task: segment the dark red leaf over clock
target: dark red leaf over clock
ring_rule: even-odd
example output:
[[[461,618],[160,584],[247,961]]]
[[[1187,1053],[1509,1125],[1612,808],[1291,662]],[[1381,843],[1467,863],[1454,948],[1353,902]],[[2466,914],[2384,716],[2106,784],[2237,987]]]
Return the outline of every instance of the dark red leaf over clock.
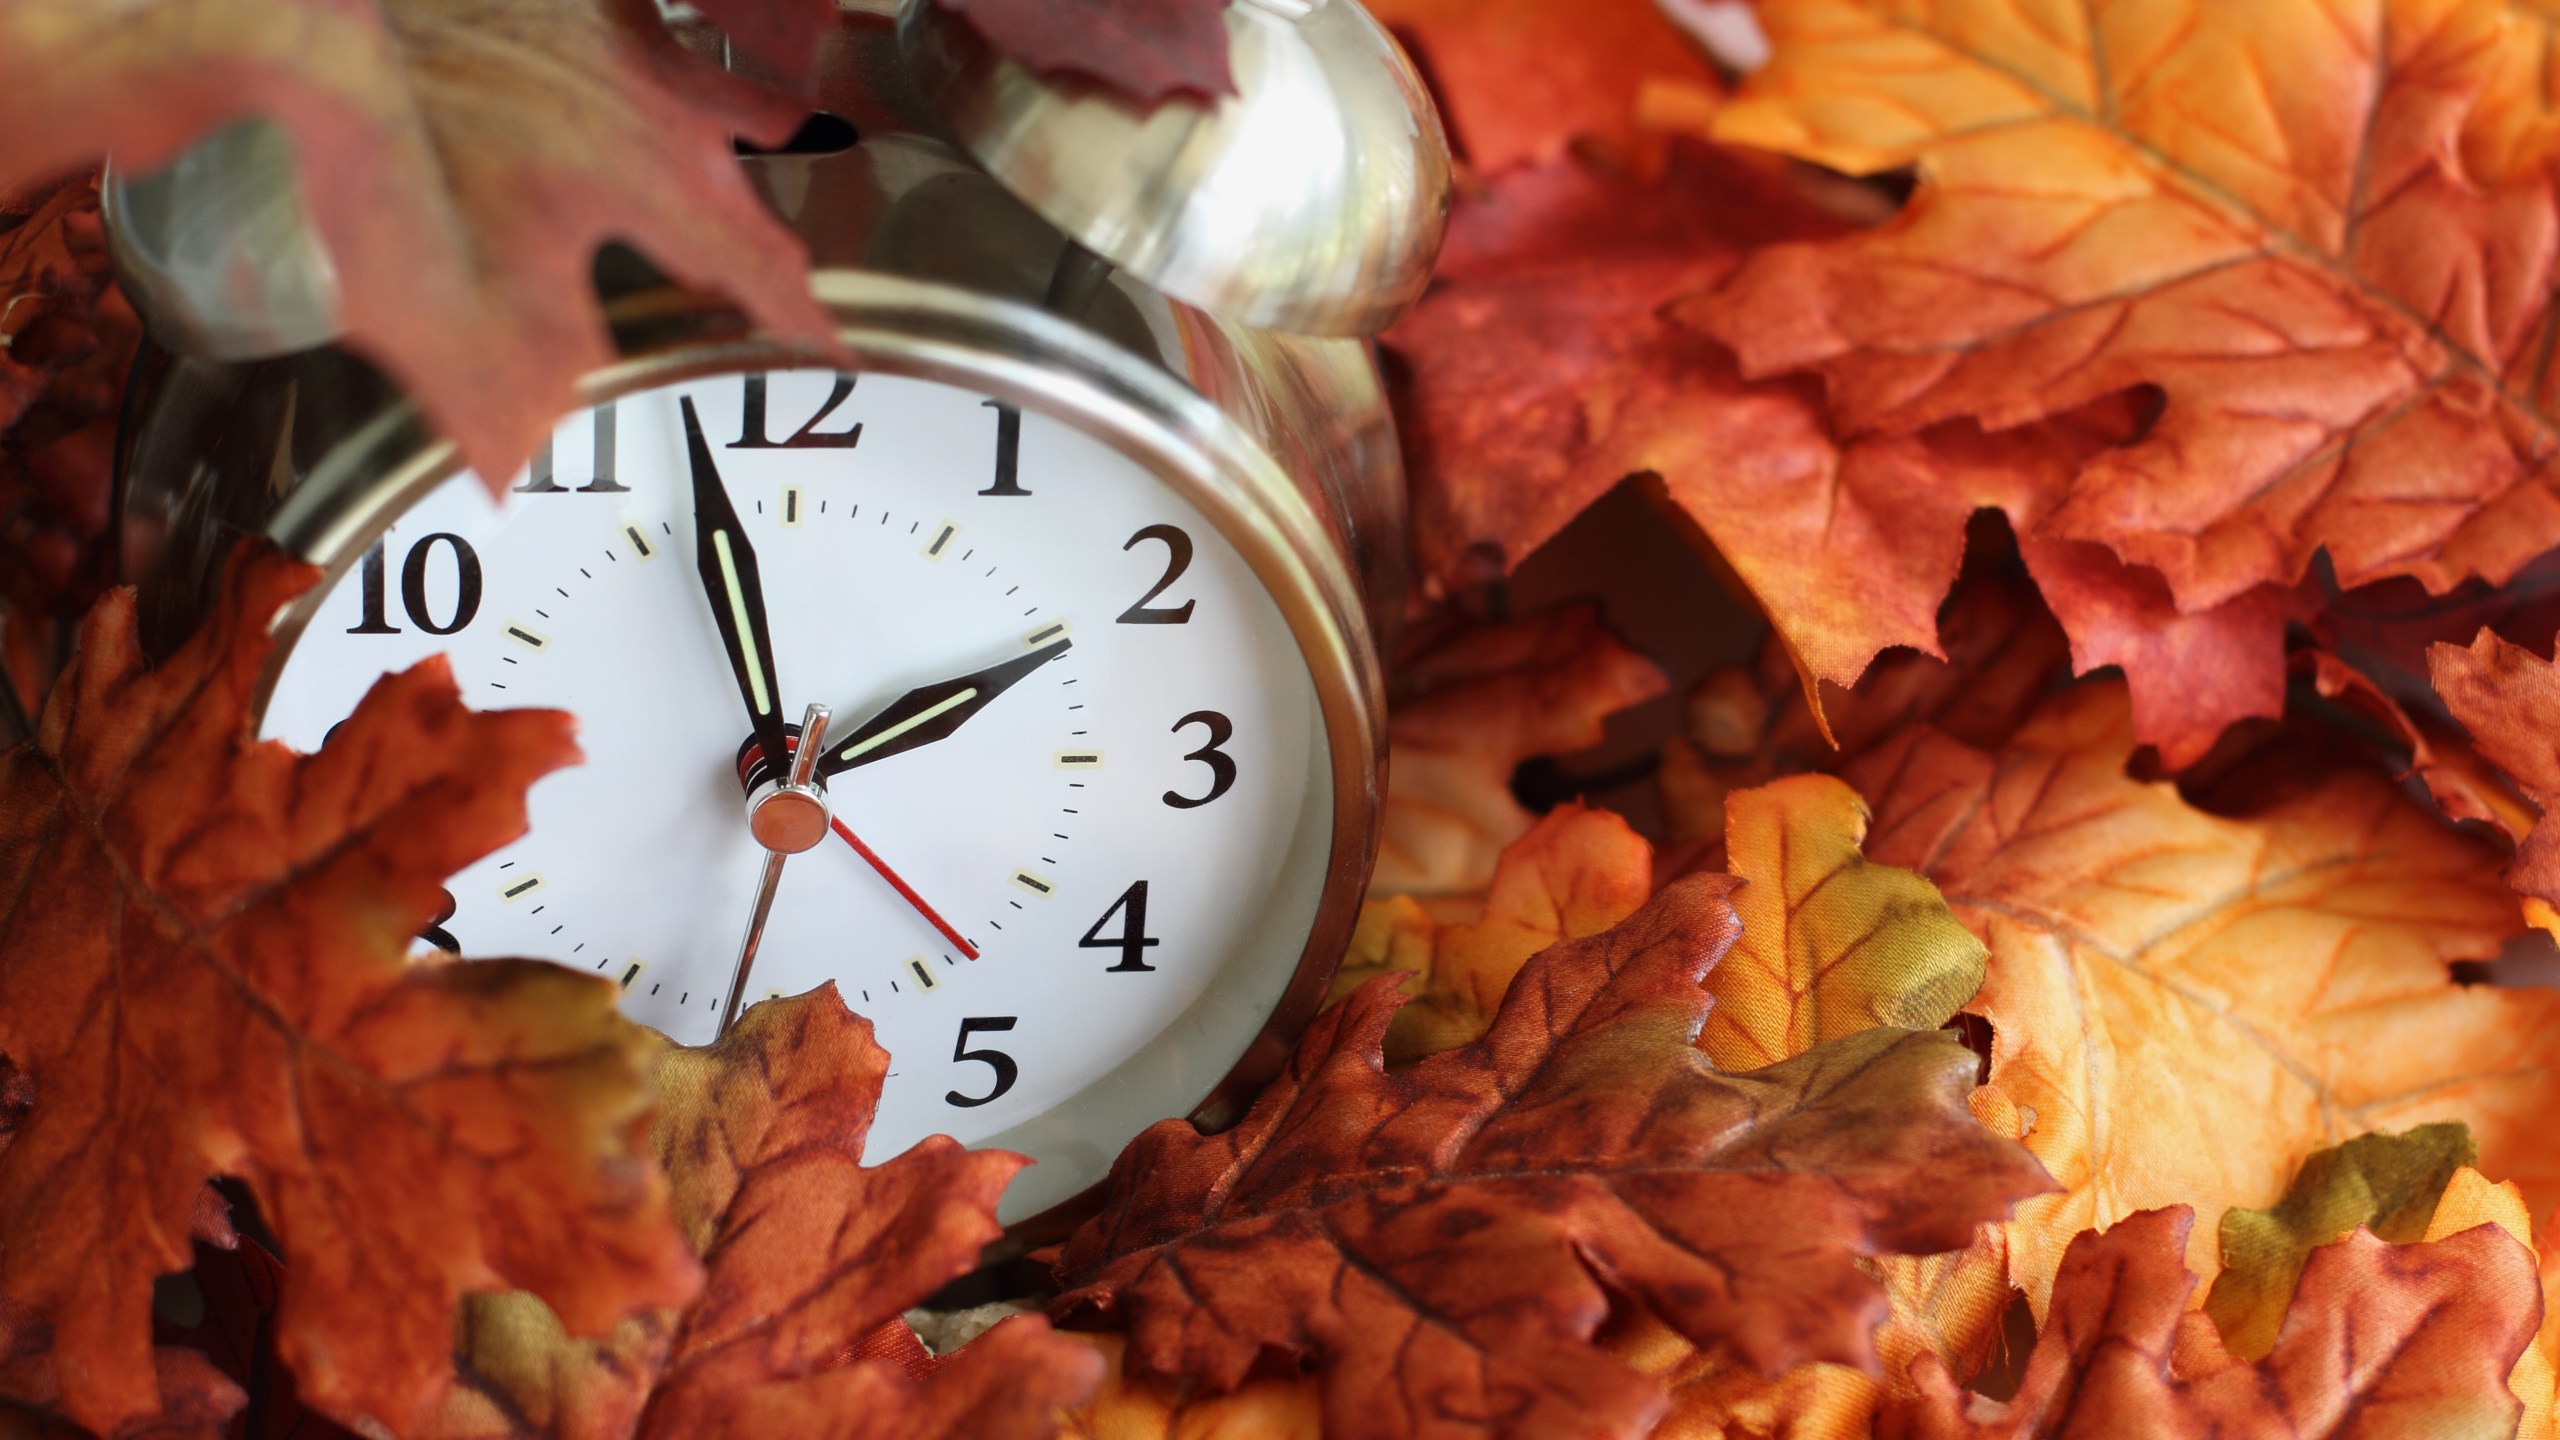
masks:
[[[1041,75],[1071,75],[1098,82],[1143,107],[1151,107],[1178,93],[1205,100],[1236,93],[1229,63],[1225,0],[937,0],[946,10],[962,15],[997,49]]]

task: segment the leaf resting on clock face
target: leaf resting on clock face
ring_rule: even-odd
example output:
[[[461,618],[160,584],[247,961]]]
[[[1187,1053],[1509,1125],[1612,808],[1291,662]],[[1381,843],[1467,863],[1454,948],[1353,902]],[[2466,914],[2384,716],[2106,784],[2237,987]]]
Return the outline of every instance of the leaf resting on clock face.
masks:
[[[0,8],[0,191],[59,174],[110,153],[136,173],[158,168],[211,128],[255,114],[274,120],[291,138],[309,215],[325,241],[341,291],[348,342],[391,372],[493,487],[505,486],[573,396],[576,379],[611,356],[590,278],[600,244],[627,241],[677,280],[732,297],[766,328],[820,342],[832,332],[806,290],[804,251],[758,201],[731,153],[732,132],[779,144],[803,118],[802,106],[756,90],[677,46],[648,0],[172,0],[104,6],[89,0],[24,0]]]
[[[153,1275],[186,1269],[204,1179],[229,1174],[250,1187],[293,1272],[278,1341],[306,1400],[334,1415],[404,1429],[424,1415],[448,1380],[454,1305],[463,1291],[511,1286],[539,1292],[579,1329],[601,1331],[633,1306],[681,1301],[698,1280],[645,1151],[651,1040],[616,1014],[610,983],[532,961],[411,965],[409,940],[438,908],[444,878],[524,830],[526,787],[575,755],[566,715],[466,711],[440,658],[382,680],[318,755],[253,740],[247,707],[272,645],[269,622],[317,573],[266,552],[235,563],[215,612],[195,639],[155,670],[138,653],[131,591],[113,593],[93,614],[32,742],[0,757],[0,1042],[33,1096],[0,1159],[0,1318],[14,1336],[39,1335],[58,1395],[8,1392],[106,1434],[175,1400],[154,1381],[150,1316]]]
[[[1736,937],[1729,877],[1682,879],[1616,929],[1550,948],[1523,968],[1484,1038],[1387,1075],[1378,1048],[1397,1003],[1390,981],[1375,982],[1324,1015],[1241,1125],[1214,1137],[1174,1120],[1145,1132],[1115,1165],[1104,1210],[1065,1250],[1062,1313],[1100,1312],[1128,1328],[1133,1370],[1232,1389],[1266,1353],[1306,1358],[1320,1371],[1326,1434],[1349,1440],[1452,1436],[1641,1435],[1664,1406],[1657,1383],[1592,1343],[1614,1300],[1652,1312],[1699,1344],[1722,1344],[1765,1371],[1816,1358],[1866,1364],[1885,1296],[1859,1263],[1875,1253],[1950,1250],[2049,1182],[2022,1150],[1976,1123],[1963,1105],[1975,1062],[1950,1033],[1879,1029],[1845,1037],[1752,1075],[1719,1074],[1693,1045],[1710,1003],[1699,981]]]
[[[764,1440],[768,1437],[823,1437],[827,1440],[1002,1440],[1052,1434],[1058,1410],[1090,1395],[1104,1367],[1089,1345],[1053,1334],[1037,1316],[1009,1319],[913,1379],[887,1359],[845,1359],[865,1337],[976,1264],[983,1247],[1001,1233],[993,1207],[1024,1159],[1002,1151],[968,1151],[940,1135],[876,1166],[859,1163],[889,1061],[865,1021],[849,1013],[831,983],[803,996],[756,1005],[714,1046],[663,1051],[656,1070],[662,1106],[652,1138],[672,1187],[677,1220],[704,1261],[707,1283],[694,1303],[633,1318],[603,1340],[577,1340],[530,1294],[476,1297],[466,1303],[459,1367],[465,1378],[424,1440],[520,1440],[549,1435],[621,1435],[643,1440]]]

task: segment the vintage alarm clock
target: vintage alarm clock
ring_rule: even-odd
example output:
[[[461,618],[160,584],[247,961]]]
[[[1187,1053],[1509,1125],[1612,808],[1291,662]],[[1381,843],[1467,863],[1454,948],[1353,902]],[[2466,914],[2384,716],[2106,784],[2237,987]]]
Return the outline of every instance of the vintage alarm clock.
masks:
[[[1449,162],[1428,97],[1396,44],[1352,0],[1239,0],[1227,14],[1239,95],[1149,111],[1024,72],[928,0],[848,9],[822,60],[821,115],[793,152],[745,159],[768,201],[804,235],[849,362],[774,341],[610,252],[598,268],[621,353],[499,502],[376,371],[340,348],[328,265],[300,221],[287,148],[263,123],[234,126],[153,177],[111,177],[107,211],[120,268],[164,343],[124,446],[121,500],[125,564],[162,644],[188,631],[234,538],[256,532],[326,568],[326,583],[281,620],[262,733],[313,749],[381,674],[445,652],[469,704],[573,711],[586,761],[533,787],[529,834],[458,875],[429,942],[468,955],[542,956],[607,978],[630,1016],[690,1045],[712,1041],[745,1005],[833,981],[893,1056],[870,1154],[940,1133],[1033,1156],[1001,1212],[1023,1222],[1091,1189],[1134,1133],[1165,1115],[1221,1120],[1271,1072],[1319,1003],[1353,923],[1376,845],[1384,759],[1378,641],[1400,605],[1403,475],[1367,341],[1421,291],[1442,231]]]

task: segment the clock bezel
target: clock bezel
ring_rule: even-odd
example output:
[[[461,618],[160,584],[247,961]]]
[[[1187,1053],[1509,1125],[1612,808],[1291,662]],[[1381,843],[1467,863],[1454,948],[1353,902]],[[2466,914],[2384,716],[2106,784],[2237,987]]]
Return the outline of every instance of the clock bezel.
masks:
[[[1377,849],[1384,792],[1384,685],[1353,565],[1311,497],[1237,421],[1167,372],[1063,319],[1019,302],[925,281],[853,270],[815,272],[812,290],[833,315],[841,354],[744,330],[727,308],[698,295],[666,289],[625,298],[610,311],[626,354],[589,375],[578,389],[581,408],[690,378],[827,365],[955,385],[1035,410],[1113,446],[1198,508],[1240,554],[1281,612],[1316,692],[1332,779],[1331,835],[1313,922],[1281,996],[1243,1051],[1186,1118],[1209,1129],[1230,1124],[1274,1074],[1321,1005],[1358,917]],[[415,409],[397,402],[338,441],[278,503],[264,531],[282,550],[323,567],[325,579],[277,618],[277,644],[252,700],[260,716],[289,654],[323,599],[396,519],[464,467],[451,444],[429,434]],[[1009,1250],[1060,1235],[1100,1197],[1102,1182],[1007,1227]]]

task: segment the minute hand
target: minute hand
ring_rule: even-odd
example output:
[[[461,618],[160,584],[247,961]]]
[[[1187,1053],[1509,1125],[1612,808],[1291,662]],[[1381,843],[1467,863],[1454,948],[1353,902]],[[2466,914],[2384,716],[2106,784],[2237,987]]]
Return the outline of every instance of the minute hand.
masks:
[[[1067,651],[1072,643],[1063,638],[1043,647],[975,673],[911,689],[854,729],[843,742],[831,746],[820,763],[820,773],[829,776],[949,737],[1002,692]]]

